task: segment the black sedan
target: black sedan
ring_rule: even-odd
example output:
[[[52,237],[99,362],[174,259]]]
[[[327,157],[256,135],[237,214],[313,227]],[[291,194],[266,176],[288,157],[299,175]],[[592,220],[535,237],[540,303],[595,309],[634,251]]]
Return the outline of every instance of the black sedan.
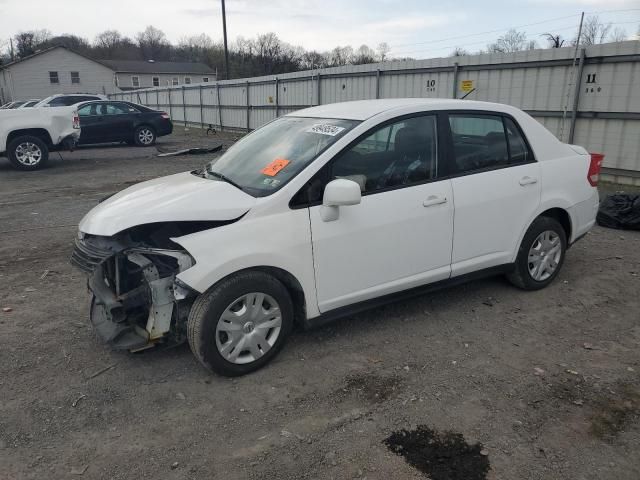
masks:
[[[78,104],[77,109],[80,120],[81,132],[79,144],[89,144],[113,142],[124,142],[141,146],[149,146],[154,144],[157,137],[172,134],[173,127],[170,117],[167,113],[129,102],[119,101],[92,101]]]

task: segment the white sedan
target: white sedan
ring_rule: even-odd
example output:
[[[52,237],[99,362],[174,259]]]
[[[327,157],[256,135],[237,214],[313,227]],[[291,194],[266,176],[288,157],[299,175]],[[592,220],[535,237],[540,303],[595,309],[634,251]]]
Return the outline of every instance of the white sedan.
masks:
[[[98,204],[81,222],[72,262],[87,273],[93,297],[90,316],[98,335],[118,349],[138,350],[158,344],[174,344],[188,340],[194,354],[206,368],[227,376],[249,373],[273,359],[296,324],[308,328],[364,308],[483,275],[504,274],[518,287],[532,291],[551,284],[563,264],[566,249],[593,226],[598,204],[597,183],[602,155],[591,155],[581,147],[563,144],[528,114],[507,105],[469,101],[426,99],[389,99],[339,103],[304,109],[277,119],[250,134],[201,170],[151,180],[131,187]]]

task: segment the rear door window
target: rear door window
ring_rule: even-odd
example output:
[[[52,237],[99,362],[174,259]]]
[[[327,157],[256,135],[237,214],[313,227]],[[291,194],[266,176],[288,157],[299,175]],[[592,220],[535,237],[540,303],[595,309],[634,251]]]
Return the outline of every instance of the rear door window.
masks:
[[[455,167],[456,173],[467,173],[480,170],[487,170],[509,165],[509,157],[506,134],[501,116],[473,114],[449,114],[449,122],[452,136]]]
[[[535,161],[531,149],[516,124],[511,118],[498,115],[469,113],[471,114],[449,114],[449,121],[452,138],[454,166],[453,173],[463,174],[506,167]]]

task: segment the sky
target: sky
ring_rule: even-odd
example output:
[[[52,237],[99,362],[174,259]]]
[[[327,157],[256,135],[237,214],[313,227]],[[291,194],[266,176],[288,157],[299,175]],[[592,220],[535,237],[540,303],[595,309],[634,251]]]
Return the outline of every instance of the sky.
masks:
[[[350,45],[356,48],[364,43],[373,47],[384,41],[390,46],[392,55],[419,58],[445,56],[458,46],[472,51],[484,48],[512,26],[527,33],[529,38],[544,44],[541,34],[548,32],[571,38],[577,30],[580,12],[597,13],[601,19],[634,35],[640,26],[640,0],[498,0],[441,2],[410,0],[226,0],[228,38],[232,41],[239,36],[251,38],[261,33],[274,32],[285,42],[324,52],[336,46]],[[93,40],[96,34],[107,29],[116,29],[131,37],[149,25],[160,28],[173,43],[184,36],[205,33],[215,40],[222,39],[222,26],[220,0],[162,0],[142,1],[120,0],[0,0],[0,45],[17,32],[32,29],[49,29],[53,34],[71,33]]]

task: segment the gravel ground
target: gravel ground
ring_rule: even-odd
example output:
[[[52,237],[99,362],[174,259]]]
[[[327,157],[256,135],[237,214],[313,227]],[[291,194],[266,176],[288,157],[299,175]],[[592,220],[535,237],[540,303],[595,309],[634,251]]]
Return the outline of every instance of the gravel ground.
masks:
[[[138,354],[116,353],[97,343],[87,323],[88,305],[84,278],[67,263],[78,221],[100,198],[136,182],[201,166],[209,156],[154,157],[155,149],[118,146],[55,154],[50,168],[35,172],[12,171],[6,159],[0,159],[0,479],[84,478],[89,479],[352,479],[418,479],[451,480],[466,454],[484,457],[465,464],[474,471],[465,478],[512,479],[639,479],[640,468],[640,233],[596,228],[570,250],[558,281],[541,292],[521,292],[499,278],[478,281],[350,317],[321,329],[295,333],[277,359],[259,372],[233,380],[211,375],[199,366],[187,346]],[[207,138],[201,130],[177,133],[158,142],[161,146],[204,145],[218,139],[229,145],[237,135],[227,133]],[[424,437],[445,444],[419,446]]]

